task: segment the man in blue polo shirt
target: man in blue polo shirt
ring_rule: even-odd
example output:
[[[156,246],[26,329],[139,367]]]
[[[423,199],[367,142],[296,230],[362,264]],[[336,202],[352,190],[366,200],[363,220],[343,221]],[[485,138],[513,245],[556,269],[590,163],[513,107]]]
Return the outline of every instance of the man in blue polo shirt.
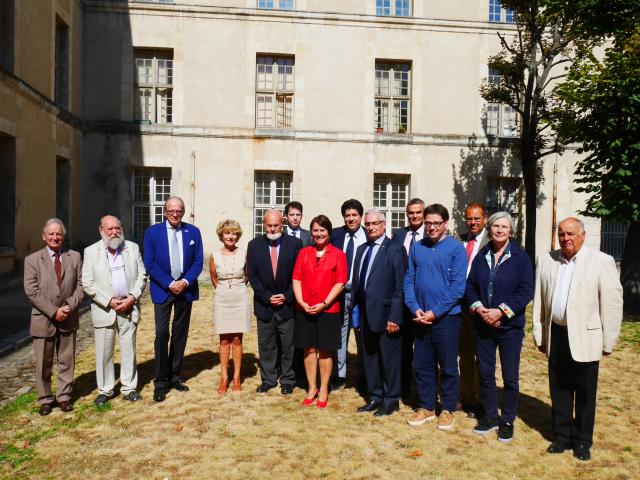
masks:
[[[442,204],[431,204],[425,210],[425,237],[413,246],[409,258],[409,267],[404,282],[405,303],[414,316],[414,366],[419,397],[419,408],[407,422],[414,427],[435,419],[436,369],[440,368],[440,396],[442,410],[438,418],[437,429],[449,431],[453,426],[459,387],[459,380],[457,360],[459,334],[462,320],[460,302],[465,292],[467,261],[466,253],[462,243],[446,235],[449,216],[447,209]]]

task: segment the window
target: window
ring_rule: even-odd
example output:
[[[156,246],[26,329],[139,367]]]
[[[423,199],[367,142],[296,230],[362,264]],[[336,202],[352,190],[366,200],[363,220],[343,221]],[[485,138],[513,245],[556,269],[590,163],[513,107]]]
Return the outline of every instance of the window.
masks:
[[[278,209],[284,211],[285,205],[291,201],[292,195],[292,173],[288,172],[255,172],[254,197],[254,236],[258,236],[263,234],[263,217],[265,212],[269,209]]]
[[[500,0],[489,0],[489,22],[500,22],[515,23],[516,19],[514,11],[509,9],[504,9],[501,5]]]
[[[62,108],[69,109],[69,27],[58,17],[56,17],[55,46],[55,63],[54,67],[55,85],[54,95],[55,103]]]
[[[4,134],[0,131],[0,247],[15,247],[16,213],[16,174],[17,170],[16,155],[16,142],[15,138]]]
[[[0,68],[10,72],[13,72],[13,53],[14,19],[14,0],[0,0]]]
[[[132,205],[132,236],[134,240],[139,242],[143,240],[145,231],[150,225],[164,221],[163,209],[165,200],[169,197],[171,189],[171,168],[163,168],[137,167],[133,170],[132,177],[132,196],[133,200]]]
[[[294,10],[294,0],[258,0],[258,8],[266,9]]]
[[[293,124],[294,71],[294,57],[258,56],[256,64],[256,127],[263,128],[291,128]]]
[[[616,262],[620,262],[623,256],[629,225],[628,223],[624,223],[617,220],[605,219],[601,222],[600,245],[600,250],[612,256]]]
[[[134,121],[145,124],[157,123],[161,124],[172,123],[173,63],[173,52],[169,50],[154,51],[150,50],[134,50],[135,61],[134,97]]]
[[[377,133],[405,133],[409,131],[410,106],[410,75],[411,65],[407,63],[376,62],[375,69],[374,127]]]
[[[407,17],[411,15],[411,0],[376,0],[376,16],[392,16]]]
[[[513,138],[519,136],[518,119],[518,112],[509,105],[497,103],[488,103],[485,110],[486,122],[485,126],[487,135],[495,136],[505,138]],[[489,68],[487,79],[487,84],[492,85],[499,86],[501,81],[501,74],[497,69]]]
[[[381,174],[374,176],[373,195],[373,206],[385,213],[387,221],[387,235],[391,236],[393,230],[401,227],[405,225],[405,208],[409,198],[409,176],[405,175],[385,175]]]
[[[499,211],[506,211],[510,213],[514,219],[518,232],[514,232],[514,234],[521,231],[522,208],[523,196],[522,179],[517,177],[504,177],[496,176],[487,178],[487,196],[486,205],[489,215]]]
[[[69,229],[70,225],[70,199],[71,177],[70,164],[69,160],[61,157],[56,157],[56,217],[63,221],[63,222]]]

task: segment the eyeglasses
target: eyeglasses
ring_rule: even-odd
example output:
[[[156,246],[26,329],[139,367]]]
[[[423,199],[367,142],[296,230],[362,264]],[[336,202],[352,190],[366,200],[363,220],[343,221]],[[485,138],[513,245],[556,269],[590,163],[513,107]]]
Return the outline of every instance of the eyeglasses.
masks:
[[[441,222],[425,222],[424,224],[426,228],[435,227],[435,228],[439,228],[446,222],[442,221],[439,221]]]
[[[184,211],[182,210],[165,210],[165,213],[169,215],[183,215],[184,213]]]
[[[376,227],[385,222],[383,221],[376,221],[374,222],[365,222],[364,225],[365,227],[369,227],[373,226]]]

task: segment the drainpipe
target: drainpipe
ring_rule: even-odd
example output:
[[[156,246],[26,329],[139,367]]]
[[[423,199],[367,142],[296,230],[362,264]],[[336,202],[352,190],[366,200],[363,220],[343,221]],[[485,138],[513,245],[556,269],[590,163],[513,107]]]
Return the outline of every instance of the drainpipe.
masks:
[[[557,159],[558,155],[556,153],[554,156],[553,185],[552,211],[552,220],[551,243],[551,249],[552,251],[556,249],[556,240],[557,218],[557,180],[558,168]]]

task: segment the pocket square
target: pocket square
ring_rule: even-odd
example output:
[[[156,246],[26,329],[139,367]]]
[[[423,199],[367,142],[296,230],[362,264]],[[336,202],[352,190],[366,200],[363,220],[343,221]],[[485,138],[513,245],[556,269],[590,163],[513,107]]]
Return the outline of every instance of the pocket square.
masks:
[[[194,243],[196,242],[192,239],[189,244],[189,246],[196,244]]]

